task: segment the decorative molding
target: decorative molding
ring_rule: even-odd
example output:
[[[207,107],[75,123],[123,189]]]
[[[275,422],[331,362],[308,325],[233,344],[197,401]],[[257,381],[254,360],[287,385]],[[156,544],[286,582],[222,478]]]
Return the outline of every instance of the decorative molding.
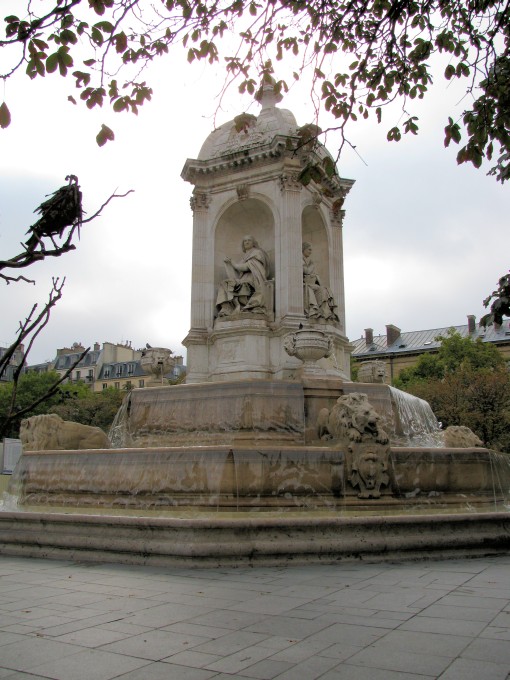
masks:
[[[336,210],[332,209],[330,213],[331,219],[331,224],[333,227],[342,228],[343,226],[343,222],[345,215],[345,210],[341,209]]]
[[[312,191],[312,198],[314,207],[318,208],[323,201],[323,198],[320,192],[316,191]]]
[[[282,174],[279,179],[280,183],[280,187],[281,191],[290,191],[299,192],[302,190],[303,186],[299,180],[297,174]]]
[[[190,206],[192,211],[199,210],[207,210],[211,203],[211,198],[209,193],[205,192],[195,191],[190,199]]]
[[[245,200],[249,198],[250,194],[250,186],[247,184],[241,184],[236,187],[236,189],[237,195],[239,200]]]

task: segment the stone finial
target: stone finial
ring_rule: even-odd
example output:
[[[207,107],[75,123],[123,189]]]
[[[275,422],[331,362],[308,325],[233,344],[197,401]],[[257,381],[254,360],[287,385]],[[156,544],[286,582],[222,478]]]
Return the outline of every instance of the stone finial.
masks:
[[[284,98],[280,91],[276,91],[276,80],[270,76],[265,78],[255,96],[255,98],[261,105],[261,110],[269,108],[273,108]]]

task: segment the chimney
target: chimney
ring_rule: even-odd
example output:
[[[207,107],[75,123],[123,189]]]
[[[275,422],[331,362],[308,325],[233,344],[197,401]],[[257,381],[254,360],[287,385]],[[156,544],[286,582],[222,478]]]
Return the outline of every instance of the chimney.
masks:
[[[402,331],[394,325],[390,324],[386,326],[387,346],[393,345],[399,337]]]
[[[468,331],[470,335],[474,334],[476,331],[476,319],[475,315],[469,315],[467,316],[468,324]]]
[[[100,349],[100,344],[97,342],[95,342],[94,345],[94,351],[99,351]]]
[[[372,328],[369,328],[365,329],[365,337],[366,345],[368,346],[373,344],[373,330]]]

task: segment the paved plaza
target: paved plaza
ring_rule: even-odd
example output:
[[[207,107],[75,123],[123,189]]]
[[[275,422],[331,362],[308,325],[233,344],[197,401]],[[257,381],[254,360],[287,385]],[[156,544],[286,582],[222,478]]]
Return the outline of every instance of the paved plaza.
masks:
[[[184,569],[78,563],[0,556],[0,679],[111,680],[204,680],[265,679],[292,680],[426,680],[505,680],[510,677],[510,556],[489,558],[388,564],[342,563],[326,566]]]

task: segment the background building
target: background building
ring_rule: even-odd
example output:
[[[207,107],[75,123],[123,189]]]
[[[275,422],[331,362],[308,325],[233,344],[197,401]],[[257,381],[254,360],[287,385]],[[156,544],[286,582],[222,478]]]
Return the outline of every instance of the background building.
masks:
[[[97,342],[91,349],[72,370],[67,382],[85,382],[94,391],[100,391],[110,387],[118,389],[141,388],[147,387],[151,379],[143,369],[140,362],[144,350],[131,348],[131,343],[117,343],[105,342],[102,346]],[[52,361],[27,367],[29,371],[43,372],[54,370],[62,377],[75,364],[86,348],[80,342],[76,342],[70,347],[64,347],[57,350],[56,358]],[[176,380],[186,371],[182,356],[171,356],[171,369],[164,376],[165,380]]]
[[[428,352],[437,352],[441,343],[438,337],[445,337],[451,327],[463,337],[469,337],[494,344],[501,352],[506,360],[510,362],[510,328],[508,320],[497,330],[493,325],[486,328],[477,326],[475,315],[469,315],[467,319],[468,323],[464,325],[407,332],[402,332],[397,326],[390,324],[386,326],[386,334],[374,336],[372,328],[365,329],[365,335],[358,340],[352,341],[353,348],[352,357],[357,364],[371,360],[380,360],[386,364],[386,382],[391,384],[403,369],[412,367],[421,355]]]

